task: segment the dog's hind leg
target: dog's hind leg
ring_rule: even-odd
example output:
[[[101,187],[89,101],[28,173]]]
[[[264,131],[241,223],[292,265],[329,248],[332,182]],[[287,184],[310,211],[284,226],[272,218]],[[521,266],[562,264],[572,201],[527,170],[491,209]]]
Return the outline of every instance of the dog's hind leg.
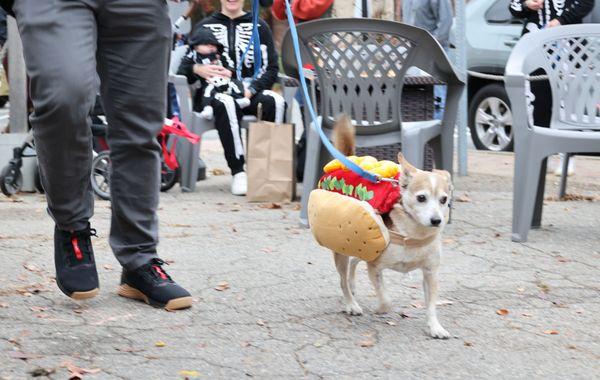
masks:
[[[449,334],[440,324],[437,317],[436,307],[438,295],[438,281],[437,277],[438,268],[422,268],[423,276],[423,284],[427,314],[427,321],[430,331],[430,335],[434,338],[445,339],[449,338]]]
[[[353,258],[350,260],[349,277],[349,285],[351,293],[355,296],[356,296],[355,277],[357,265],[359,264],[361,260],[357,258]]]
[[[334,258],[335,264],[340,276],[340,282],[344,297],[345,310],[344,311],[350,315],[362,315],[362,310],[356,301],[351,291],[350,291],[348,278],[349,272],[349,257],[340,254],[334,253]]]
[[[385,314],[391,311],[391,302],[388,296],[383,282],[382,271],[375,265],[368,263],[368,271],[369,277],[375,289],[376,294],[379,302],[379,305],[375,312],[378,314]]]

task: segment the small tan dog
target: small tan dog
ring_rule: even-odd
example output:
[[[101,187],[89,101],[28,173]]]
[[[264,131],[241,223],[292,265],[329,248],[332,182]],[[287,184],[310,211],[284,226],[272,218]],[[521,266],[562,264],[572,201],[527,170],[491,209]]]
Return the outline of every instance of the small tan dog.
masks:
[[[379,304],[376,313],[388,313],[391,309],[391,302],[383,283],[382,270],[389,269],[404,273],[419,269],[423,272],[423,284],[429,332],[432,337],[444,339],[448,338],[449,334],[438,321],[436,310],[436,304],[438,296],[438,271],[442,246],[442,232],[449,219],[449,201],[452,189],[451,176],[448,171],[436,170],[429,172],[420,170],[409,164],[400,153],[398,159],[401,169],[400,185],[401,189],[401,198],[389,214],[385,221],[392,235],[392,242],[377,259],[367,263],[369,277],[375,289]],[[334,252],[335,264],[340,275],[345,307],[344,311],[351,315],[361,315],[363,311],[355,299],[355,274],[356,268],[361,259],[353,258]],[[354,138],[354,129],[347,118],[341,117],[336,124],[334,132],[334,141],[337,148],[347,156],[354,154],[355,147]],[[393,235],[402,237],[394,242]]]

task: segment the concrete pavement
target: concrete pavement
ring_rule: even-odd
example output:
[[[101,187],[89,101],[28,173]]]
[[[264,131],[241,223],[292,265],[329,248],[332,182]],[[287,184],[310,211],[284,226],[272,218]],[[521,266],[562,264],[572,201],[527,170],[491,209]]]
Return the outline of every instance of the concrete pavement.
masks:
[[[600,159],[579,159],[569,190],[597,201],[546,202],[542,229],[533,231],[527,244],[510,243],[512,155],[471,152],[470,176],[456,179],[454,223],[448,226],[442,263],[440,321],[453,337],[446,341],[433,340],[426,335],[420,272],[404,276],[388,271],[386,281],[395,305],[394,312],[384,317],[373,314],[376,300],[362,264],[358,271],[358,298],[366,314],[355,318],[341,313],[341,292],[331,255],[314,242],[309,231],[299,228],[297,203],[274,208],[251,204],[228,194],[229,176],[213,176],[200,184],[197,193],[181,194],[177,188],[161,196],[161,255],[170,262],[169,273],[192,292],[196,300],[193,309],[172,314],[115,296],[120,270],[107,245],[109,203],[98,201],[93,225],[100,232],[95,247],[102,288],[98,298],[80,304],[63,297],[52,281],[52,223],[45,213],[42,195],[21,195],[16,202],[0,197],[0,379],[25,379],[39,374],[62,380],[79,371],[85,379],[272,378],[542,378],[587,379],[600,377],[599,315],[600,203]],[[202,149],[210,168],[226,168],[217,142],[207,139]],[[550,176],[548,195],[554,195],[557,181]]]

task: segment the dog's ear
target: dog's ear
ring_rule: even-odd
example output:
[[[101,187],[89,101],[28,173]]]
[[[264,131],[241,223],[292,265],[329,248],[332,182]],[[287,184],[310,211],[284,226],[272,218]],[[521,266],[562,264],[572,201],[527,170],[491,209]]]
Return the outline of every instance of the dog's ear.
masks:
[[[447,181],[448,186],[451,192],[453,189],[452,178],[451,174],[448,171],[444,170],[433,169],[433,173],[439,175]]]
[[[404,157],[402,153],[398,153],[398,162],[401,166],[402,174],[400,178],[401,186],[404,188],[406,188],[410,182],[413,176],[417,172],[417,168],[410,164]]]

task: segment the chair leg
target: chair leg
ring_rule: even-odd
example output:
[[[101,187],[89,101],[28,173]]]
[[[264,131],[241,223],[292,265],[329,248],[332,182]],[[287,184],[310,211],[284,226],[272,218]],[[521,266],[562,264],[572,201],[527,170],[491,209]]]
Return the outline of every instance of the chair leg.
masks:
[[[316,187],[320,173],[320,169],[319,165],[321,161],[321,142],[318,134],[310,123],[307,133],[307,147],[305,163],[303,186],[301,202],[300,222],[304,226],[308,227],[308,202],[311,191]]]
[[[515,158],[515,173],[514,178],[513,203],[512,241],[519,242],[525,242],[532,223],[537,194],[541,166],[541,159],[527,150],[517,151]]]
[[[420,141],[420,137],[418,133],[415,134],[411,133],[412,134],[403,133],[401,142],[402,148],[402,153],[407,161],[414,166],[419,169],[423,169],[424,153],[424,145]]]
[[[542,160],[540,171],[539,179],[537,187],[536,199],[535,204],[534,213],[531,225],[531,229],[536,229],[541,227],[542,214],[545,190],[546,175],[548,158]]]
[[[442,141],[441,136],[438,136],[430,141],[429,144],[431,148],[433,151],[434,164],[434,168],[439,169],[440,169],[444,166],[443,162],[442,145]]]
[[[566,153],[565,152],[564,157],[560,185],[558,197],[561,199],[565,197],[566,193],[567,182],[568,176],[568,172],[569,162],[571,158],[572,154]]]
[[[452,175],[454,175],[453,169],[454,142],[454,132],[455,128],[454,125],[444,125],[442,129],[442,133],[440,137],[441,143],[441,167],[438,167],[438,169],[442,169],[448,171]]]

